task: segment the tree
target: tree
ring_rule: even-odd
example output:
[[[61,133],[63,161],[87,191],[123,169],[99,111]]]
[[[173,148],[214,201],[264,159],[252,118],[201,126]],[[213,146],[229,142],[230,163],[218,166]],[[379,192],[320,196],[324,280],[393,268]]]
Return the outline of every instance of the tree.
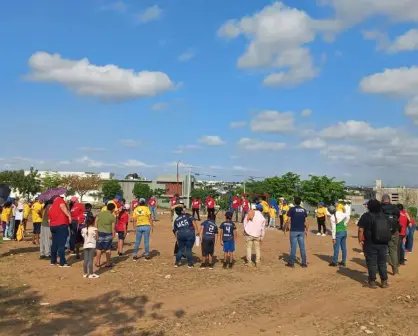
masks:
[[[46,191],[50,189],[55,188],[62,186],[64,181],[62,176],[60,174],[56,173],[48,173],[47,172],[42,180],[42,191]]]
[[[155,189],[154,189],[152,193],[158,198],[159,198],[163,195],[166,194],[167,190],[168,189],[157,188]]]
[[[103,198],[109,200],[113,199],[116,195],[123,195],[122,187],[121,186],[117,180],[110,179],[103,182],[101,186],[101,192],[103,196]]]
[[[41,191],[41,182],[38,170],[31,168],[26,176],[24,170],[6,171],[0,172],[0,183],[4,183],[8,185],[12,189],[17,190],[21,194],[27,199]]]
[[[125,179],[127,179],[142,180],[142,176],[141,178],[137,173],[131,173],[127,175],[126,174]]]
[[[80,197],[81,202],[84,196],[84,195],[88,193],[89,191],[93,191],[97,190],[100,186],[102,181],[98,175],[93,174],[85,176],[74,175],[70,175],[63,178],[63,185],[67,188],[77,193]]]
[[[196,188],[191,191],[190,196],[192,198],[198,198],[202,200],[205,200],[207,196],[211,195],[212,196],[216,196],[217,192],[214,189],[210,188]]]
[[[151,189],[148,184],[139,182],[136,182],[134,185],[132,192],[135,197],[138,198],[146,198],[146,199],[152,196],[153,193]]]
[[[317,205],[321,201],[327,204],[333,204],[335,200],[341,199],[345,199],[346,195],[346,191],[344,189],[344,181],[335,181],[334,177],[330,178],[326,176],[319,176],[309,175],[310,179],[302,182],[301,184],[303,199],[309,204],[313,206]]]

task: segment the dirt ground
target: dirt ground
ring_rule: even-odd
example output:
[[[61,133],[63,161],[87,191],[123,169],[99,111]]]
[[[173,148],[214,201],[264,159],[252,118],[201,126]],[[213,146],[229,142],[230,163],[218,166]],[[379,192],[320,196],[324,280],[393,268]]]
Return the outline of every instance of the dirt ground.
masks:
[[[245,249],[240,224],[235,267],[231,270],[223,270],[219,261],[214,270],[187,269],[187,267],[173,268],[173,251],[174,239],[168,217],[163,216],[156,226],[151,238],[152,260],[132,262],[134,233],[128,234],[127,256],[113,259],[116,264],[113,270],[99,269],[100,279],[90,280],[82,278],[82,261],[70,260],[72,267],[67,269],[50,266],[48,261],[39,260],[39,250],[29,242],[4,242],[0,247],[0,335],[7,335],[195,335],[297,335],[301,336],[320,335],[417,335],[418,303],[417,252],[408,255],[408,265],[402,268],[400,277],[390,277],[390,288],[372,290],[363,286],[367,278],[364,258],[359,252],[354,224],[349,229],[347,268],[334,269],[328,266],[332,249],[331,236],[319,237],[314,234],[317,225],[310,225],[314,232],[308,236],[307,245],[309,267],[290,269],[284,267],[289,248],[288,236],[274,229],[268,230],[262,249],[262,266],[258,269],[248,269],[244,264]],[[216,248],[218,258],[222,258],[221,245]],[[200,256],[199,250],[195,247],[196,258]]]

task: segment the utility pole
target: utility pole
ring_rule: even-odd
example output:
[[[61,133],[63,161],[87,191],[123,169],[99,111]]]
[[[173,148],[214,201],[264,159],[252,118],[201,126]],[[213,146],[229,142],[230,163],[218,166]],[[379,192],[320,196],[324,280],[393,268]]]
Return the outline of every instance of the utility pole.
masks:
[[[176,190],[178,195],[181,196],[182,193],[179,192],[179,165],[181,162],[182,161],[178,161],[176,165]]]

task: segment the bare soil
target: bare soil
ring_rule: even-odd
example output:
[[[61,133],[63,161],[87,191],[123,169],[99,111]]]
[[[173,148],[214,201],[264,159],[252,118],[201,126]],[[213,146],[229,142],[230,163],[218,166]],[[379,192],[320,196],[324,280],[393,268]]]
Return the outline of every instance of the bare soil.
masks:
[[[309,267],[290,269],[283,267],[289,251],[288,236],[274,229],[268,230],[262,249],[262,264],[260,268],[247,268],[244,264],[245,249],[240,224],[235,267],[231,270],[223,270],[219,261],[213,270],[187,269],[187,267],[173,268],[173,253],[174,239],[168,217],[163,215],[151,237],[152,260],[132,262],[134,234],[130,233],[127,240],[126,256],[112,258],[116,265],[112,270],[101,268],[98,272],[102,277],[94,281],[82,278],[82,260],[69,259],[73,267],[66,269],[50,266],[49,261],[39,260],[39,249],[28,240],[21,242],[4,242],[0,247],[0,335],[7,335],[196,335],[290,335],[294,336],[327,335],[331,336],[348,335],[417,335],[418,303],[417,252],[408,255],[408,265],[401,268],[401,276],[390,278],[390,288],[372,290],[364,286],[367,279],[364,257],[359,253],[354,225],[350,225],[348,244],[349,255],[347,268],[332,268],[328,266],[332,252],[331,237],[316,236],[314,231],[308,236],[307,245]],[[218,258],[222,259],[223,253],[219,244],[216,248]],[[195,247],[196,259],[200,256],[199,249]]]

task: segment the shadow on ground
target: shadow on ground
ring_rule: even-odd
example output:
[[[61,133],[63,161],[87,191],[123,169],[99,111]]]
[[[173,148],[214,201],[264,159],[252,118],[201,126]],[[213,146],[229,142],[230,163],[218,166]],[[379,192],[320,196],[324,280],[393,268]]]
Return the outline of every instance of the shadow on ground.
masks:
[[[164,312],[170,316],[160,313],[164,303],[150,303],[147,296],[126,297],[119,291],[112,291],[106,294],[93,298],[65,301],[52,305],[45,303],[40,295],[28,287],[22,287],[11,289],[4,287],[0,287],[0,329],[4,335],[24,335],[28,336],[43,335],[86,335],[92,333],[96,334],[117,335],[161,336],[166,335],[165,330],[148,329],[143,326],[152,324],[152,321],[159,321],[169,318],[182,318],[186,315],[183,309],[171,312]]]

